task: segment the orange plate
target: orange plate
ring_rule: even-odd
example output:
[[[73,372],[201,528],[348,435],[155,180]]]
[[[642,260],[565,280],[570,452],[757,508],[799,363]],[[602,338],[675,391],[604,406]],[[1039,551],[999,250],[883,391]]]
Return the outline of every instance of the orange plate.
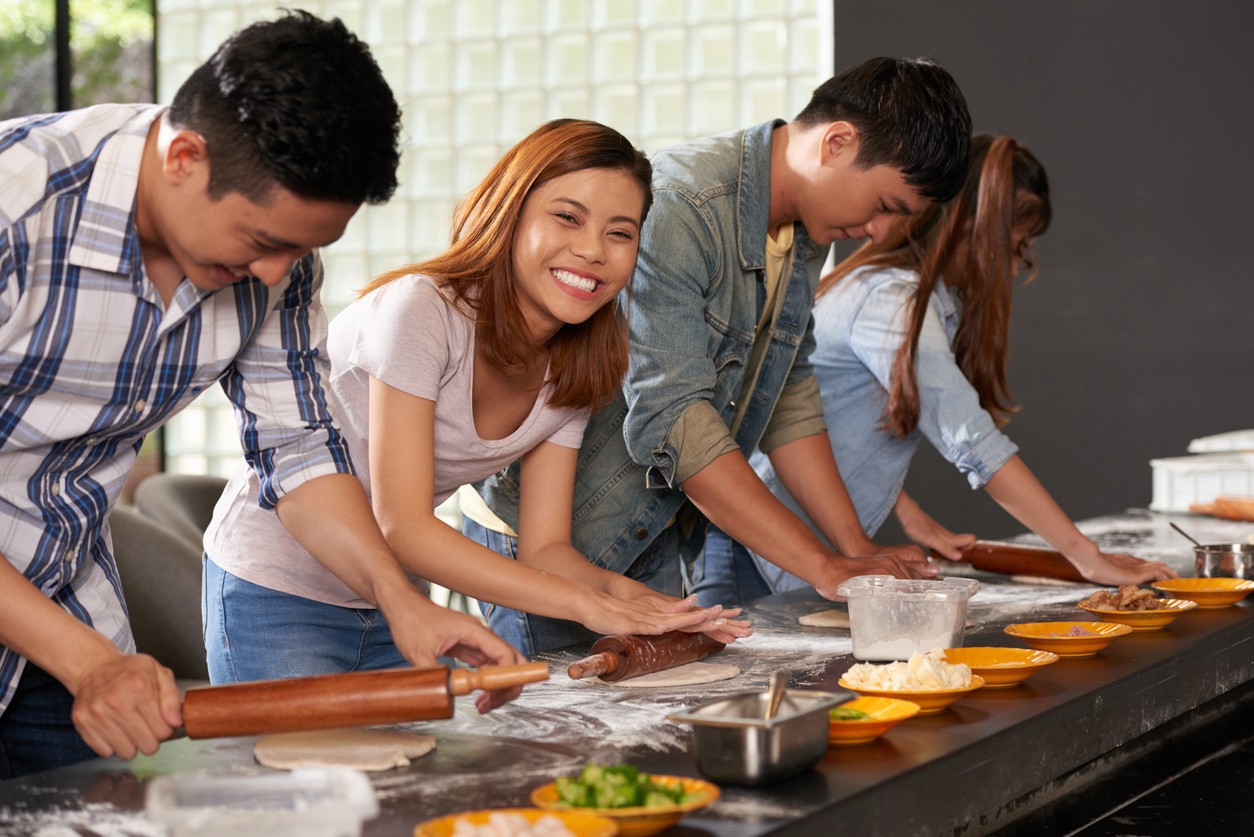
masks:
[[[1061,657],[1086,657],[1095,655],[1106,647],[1116,638],[1132,633],[1132,628],[1127,625],[1105,622],[1056,621],[1046,622],[1012,624],[1003,629],[1006,634],[1021,639],[1032,648],[1052,652]],[[1068,631],[1077,626],[1087,631],[1089,635],[1069,636]]]
[[[883,697],[859,697],[830,711],[828,738],[830,744],[847,745],[868,743],[874,740],[897,724],[919,713],[919,705],[910,701]],[[834,715],[840,709],[852,709],[866,713],[866,718],[842,720]]]
[[[1092,607],[1080,602],[1077,606],[1081,609],[1099,616],[1105,622],[1127,625],[1136,631],[1149,631],[1160,630],[1173,621],[1186,611],[1194,609],[1198,606],[1197,602],[1184,599],[1160,599],[1158,607],[1151,610],[1129,611]]]
[[[1217,578],[1181,578],[1152,582],[1150,586],[1175,598],[1195,601],[1201,609],[1212,609],[1229,607],[1254,591],[1254,581],[1244,579],[1215,577]]]
[[[502,813],[517,813],[533,824],[544,815],[557,818],[577,837],[612,837],[619,832],[614,822],[606,818],[576,811],[548,811],[535,808],[515,808],[511,809],[486,809],[445,816],[421,823],[414,828],[414,837],[450,837],[454,830],[456,821],[464,820],[474,825],[486,825],[491,814]]]
[[[946,661],[953,664],[964,663],[985,680],[985,688],[1008,688],[1023,682],[1041,667],[1057,662],[1060,658],[1054,652],[1008,647],[961,647],[946,649]]]
[[[868,689],[851,685],[843,677],[837,682],[841,687],[868,697],[882,697],[903,700],[917,704],[920,708],[919,714],[924,715],[937,713],[943,710],[966,694],[984,686],[984,681],[982,677],[973,674],[971,686],[962,689],[918,691]]]
[[[664,806],[609,808],[573,808],[561,802],[554,783],[549,783],[534,789],[531,794],[531,802],[544,810],[587,813],[612,820],[617,827],[620,837],[642,837],[660,832],[674,825],[686,814],[712,804],[719,797],[719,790],[716,785],[694,778],[650,774],[650,778],[658,784],[671,787],[682,785],[686,794],[696,794],[693,799],[683,803]]]

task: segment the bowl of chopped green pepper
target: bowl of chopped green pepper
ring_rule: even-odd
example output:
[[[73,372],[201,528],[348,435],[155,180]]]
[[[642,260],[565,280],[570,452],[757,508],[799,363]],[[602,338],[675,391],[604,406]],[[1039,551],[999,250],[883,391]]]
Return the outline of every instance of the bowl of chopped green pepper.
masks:
[[[920,708],[916,703],[898,699],[878,697],[860,697],[843,705],[829,710],[828,740],[830,744],[844,745],[870,743],[897,724],[919,713]]]
[[[641,771],[629,764],[609,765],[587,764],[578,776],[559,778],[532,791],[531,800],[537,807],[548,810],[578,810],[611,819],[618,827],[620,837],[641,837],[658,833],[672,826],[687,814],[711,804],[719,797],[718,786],[695,778],[656,775]]]

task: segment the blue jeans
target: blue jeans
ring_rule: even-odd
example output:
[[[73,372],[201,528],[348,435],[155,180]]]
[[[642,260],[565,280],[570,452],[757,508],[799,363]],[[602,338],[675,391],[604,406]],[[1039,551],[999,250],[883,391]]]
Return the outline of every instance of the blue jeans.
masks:
[[[712,524],[707,529],[704,548],[690,570],[689,593],[697,593],[697,603],[704,608],[720,604],[727,606],[740,606],[775,592],[759,570],[748,550]]]
[[[481,610],[493,631],[527,656],[577,643],[593,641],[601,636],[575,622],[536,615],[480,601]],[[683,584],[678,553],[667,529],[630,566],[625,575],[661,592],[676,596],[682,595]],[[517,539],[485,528],[471,519],[463,517],[463,533],[469,538],[510,559],[517,559]]]
[[[387,621],[377,609],[338,607],[250,583],[223,570],[206,557],[202,590],[202,617],[210,680],[215,684],[401,667],[409,665],[393,642]]]
[[[74,698],[63,685],[41,669],[27,661],[11,702],[0,717],[0,780],[10,779],[30,773],[47,770],[97,758],[97,754],[89,747],[73,726],[71,714]]]

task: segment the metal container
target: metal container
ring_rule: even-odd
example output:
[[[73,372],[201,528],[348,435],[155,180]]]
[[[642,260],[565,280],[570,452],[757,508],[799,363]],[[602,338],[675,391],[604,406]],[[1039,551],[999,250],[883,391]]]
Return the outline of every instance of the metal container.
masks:
[[[1254,544],[1233,543],[1229,544],[1207,544],[1194,549],[1196,577],[1230,577],[1254,580]]]
[[[870,575],[851,578],[838,587],[837,592],[848,599],[853,657],[862,660],[895,661],[909,659],[912,654],[939,648],[959,647],[963,644],[968,600],[979,590],[979,582],[973,579],[951,577],[937,580],[905,580],[886,575]]]
[[[708,780],[719,783],[749,786],[766,785],[793,776],[814,766],[826,753],[829,709],[853,698],[853,694],[790,690],[785,692],[775,717],[769,721],[765,719],[768,700],[766,692],[749,692],[718,700],[689,711],[668,716],[671,720],[693,724],[697,770]]]

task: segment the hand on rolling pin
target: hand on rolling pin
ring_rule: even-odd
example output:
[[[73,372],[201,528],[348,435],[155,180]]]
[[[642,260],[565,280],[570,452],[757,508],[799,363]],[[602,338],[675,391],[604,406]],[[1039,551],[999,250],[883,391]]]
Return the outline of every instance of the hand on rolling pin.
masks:
[[[182,726],[181,697],[171,671],[146,654],[123,654],[111,645],[94,658],[90,658],[83,673],[65,684],[75,699],[71,714],[73,724],[88,745],[102,757],[115,755],[130,760],[139,752],[149,755],[155,753],[160,742],[169,738],[176,727]]]
[[[526,659],[513,647],[501,639],[474,617],[442,607],[419,594],[410,607],[389,610],[388,620],[394,641],[404,657],[415,667],[420,668],[438,665],[437,657],[453,657],[472,666],[488,664],[508,665],[525,663]],[[475,704],[480,713],[485,713],[518,697],[522,686],[482,693],[476,695]]]
[[[954,561],[962,560],[962,551],[977,541],[976,535],[968,533],[957,534],[949,530],[929,515],[911,498],[902,490],[894,507],[894,513],[904,533],[911,541],[926,550],[930,549],[943,558]]]
[[[672,629],[688,633],[704,633],[724,644],[752,635],[752,628],[748,620],[737,620],[733,618],[741,613],[741,608],[725,608],[721,606],[707,609],[696,607],[696,594],[683,599],[677,599],[654,590],[637,581],[620,576],[609,592],[619,598],[649,604],[664,614],[683,614],[690,618],[700,613],[706,618],[685,624],[678,624],[666,630]],[[649,631],[651,635],[664,631]]]
[[[581,607],[587,607],[577,620],[592,631],[608,635],[657,635],[673,631],[704,632],[712,635],[741,632],[747,627],[744,623],[727,619],[723,607],[701,608],[693,607],[693,598],[680,600],[651,590],[644,585],[621,576],[610,588],[613,592],[592,591]]]
[[[1147,561],[1125,553],[1102,553],[1095,544],[1089,542],[1088,547],[1077,554],[1063,553],[1075,566],[1086,579],[1095,583],[1117,585],[1138,584],[1179,577],[1177,573],[1164,563]]]

